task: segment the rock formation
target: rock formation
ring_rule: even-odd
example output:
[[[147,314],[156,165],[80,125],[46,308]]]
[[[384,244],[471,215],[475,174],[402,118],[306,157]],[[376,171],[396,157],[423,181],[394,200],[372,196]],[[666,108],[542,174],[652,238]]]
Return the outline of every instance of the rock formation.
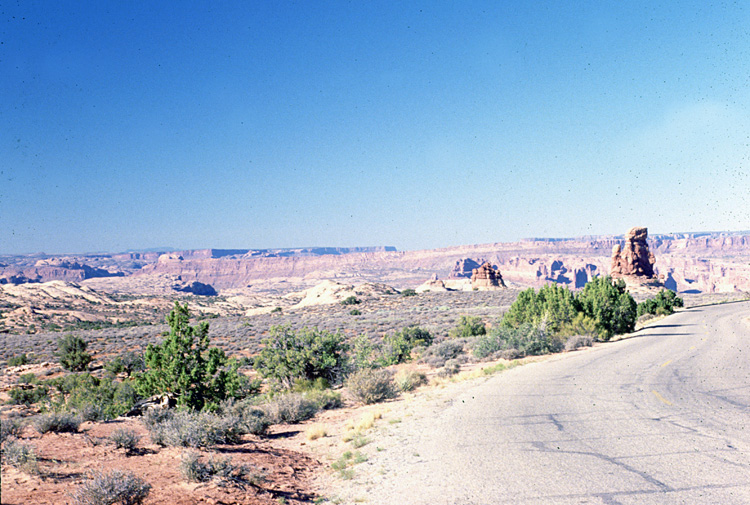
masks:
[[[448,277],[450,279],[471,278],[474,269],[478,268],[482,265],[476,261],[469,258],[465,258],[457,261],[456,262]]]
[[[438,278],[437,274],[433,274],[430,280],[426,281],[415,289],[416,293],[429,292],[444,292],[448,290],[444,282]]]
[[[191,282],[193,283],[176,284],[172,287],[176,291],[190,293],[199,296],[217,296],[217,292],[214,287],[209,284],[202,283],[197,281]]]
[[[473,269],[471,280],[472,289],[482,290],[503,288],[506,287],[500,273],[494,266],[489,263],[485,263],[478,268]]]
[[[649,279],[654,277],[654,272],[653,267],[655,260],[653,253],[650,252],[647,242],[648,231],[646,227],[633,227],[627,233],[624,247],[619,244],[615,245],[612,252],[612,260],[610,273],[613,277],[632,276],[648,278]]]

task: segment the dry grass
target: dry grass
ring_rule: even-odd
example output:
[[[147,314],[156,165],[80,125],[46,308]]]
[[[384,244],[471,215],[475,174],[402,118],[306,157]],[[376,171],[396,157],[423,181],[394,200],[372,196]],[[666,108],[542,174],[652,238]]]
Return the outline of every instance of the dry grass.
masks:
[[[321,425],[314,425],[306,430],[305,435],[307,439],[311,441],[326,437],[328,434],[326,427]]]

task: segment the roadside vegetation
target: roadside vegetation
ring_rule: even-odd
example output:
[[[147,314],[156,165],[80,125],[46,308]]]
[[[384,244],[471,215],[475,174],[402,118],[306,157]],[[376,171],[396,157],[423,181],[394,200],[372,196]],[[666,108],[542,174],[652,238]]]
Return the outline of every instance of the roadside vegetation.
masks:
[[[516,366],[519,358],[571,350],[632,331],[639,316],[670,314],[684,302],[671,291],[661,291],[656,297],[637,304],[620,281],[601,276],[576,293],[563,286],[550,285],[521,292],[501,318],[490,319],[467,312],[454,319],[453,327],[438,335],[419,325],[408,325],[371,336],[364,332],[357,335],[315,327],[296,328],[289,324],[271,326],[259,352],[252,357],[228,356],[222,348],[211,345],[208,322],[202,321],[191,327],[188,306],[176,303],[167,318],[168,330],[142,352],[126,350],[98,364],[88,350],[88,342],[79,336],[68,334],[57,340],[58,373],[50,379],[30,373],[20,375],[9,393],[9,404],[27,408],[24,421],[2,420],[3,463],[30,474],[43,473],[33,445],[23,442],[23,427],[29,426],[40,435],[48,433],[69,433],[82,437],[82,423],[113,419],[131,412],[143,414],[141,421],[151,445],[185,448],[180,470],[185,480],[192,482],[218,481],[224,486],[263,486],[263,473],[217,454],[215,448],[242,443],[249,437],[265,437],[273,425],[301,423],[315,417],[319,412],[349,404],[373,405],[397,397],[434,381],[451,380],[471,363],[496,361],[464,377],[478,377]],[[125,473],[96,474],[75,493],[78,504],[113,486],[123,486],[137,504],[149,494],[150,484]],[[145,439],[134,430],[117,430],[105,441],[129,456],[139,455]],[[352,478],[352,466],[362,461],[361,453],[349,453],[333,465],[343,478]],[[350,431],[353,450],[369,443],[362,427]],[[327,436],[324,427],[307,431],[309,441]],[[10,359],[17,366],[30,363],[25,352]],[[147,408],[158,403],[174,404],[174,409]],[[357,301],[363,312],[369,310],[366,303]]]

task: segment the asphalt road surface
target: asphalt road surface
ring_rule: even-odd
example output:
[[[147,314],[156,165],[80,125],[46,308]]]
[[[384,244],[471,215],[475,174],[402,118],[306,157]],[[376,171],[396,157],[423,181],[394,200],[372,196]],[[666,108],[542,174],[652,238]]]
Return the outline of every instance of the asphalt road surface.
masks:
[[[695,308],[670,316],[630,338],[557,359],[512,369],[466,391],[401,445],[402,460],[389,462],[394,467],[380,472],[386,476],[366,494],[368,503],[409,505],[415,504],[750,504],[750,302]]]

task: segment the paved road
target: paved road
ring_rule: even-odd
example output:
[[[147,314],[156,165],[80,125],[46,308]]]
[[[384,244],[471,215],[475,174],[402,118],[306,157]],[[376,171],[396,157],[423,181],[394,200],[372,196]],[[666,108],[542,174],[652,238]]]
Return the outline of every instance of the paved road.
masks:
[[[513,369],[466,391],[400,445],[402,460],[389,462],[392,468],[381,468],[382,479],[367,491],[367,502],[385,504],[750,504],[750,322],[750,302],[690,309],[667,318],[634,337],[549,361]]]

